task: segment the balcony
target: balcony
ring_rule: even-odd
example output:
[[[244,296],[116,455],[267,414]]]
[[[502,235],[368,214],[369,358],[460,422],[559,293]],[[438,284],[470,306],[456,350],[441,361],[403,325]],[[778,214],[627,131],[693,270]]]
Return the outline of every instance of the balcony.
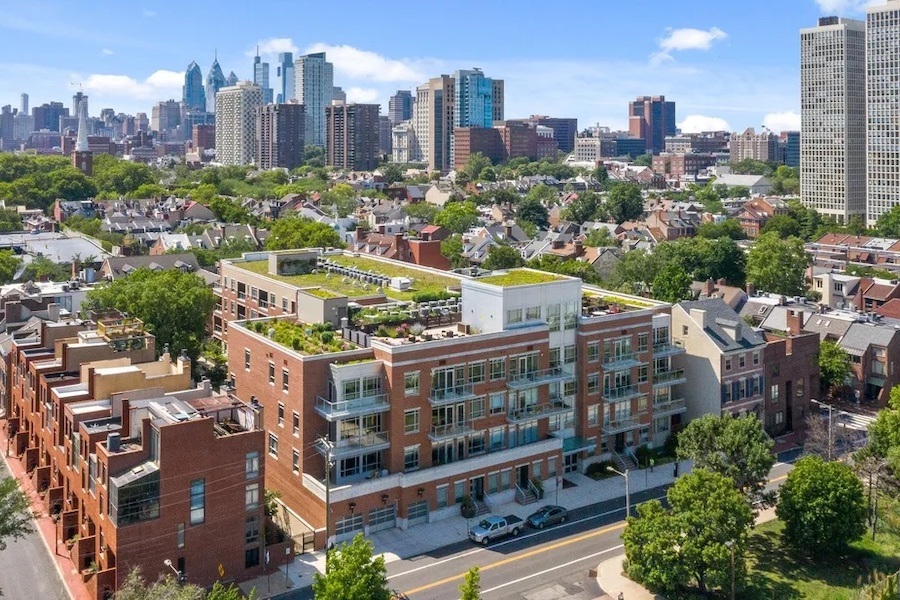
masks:
[[[437,406],[470,400],[476,397],[474,390],[474,384],[468,383],[464,383],[448,388],[432,389],[429,397],[429,401],[432,406]]]
[[[507,414],[507,420],[511,423],[540,418],[560,414],[572,409],[571,405],[561,400],[558,400],[521,407],[511,408]]]
[[[623,386],[612,388],[605,388],[603,392],[603,399],[612,401],[619,400],[623,400],[636,397],[642,395],[637,385],[629,385],[627,386]]]
[[[450,439],[472,433],[474,429],[469,421],[464,422],[444,424],[445,425],[432,425],[428,436],[431,441],[440,441]]]
[[[604,370],[615,370],[628,368],[640,365],[643,362],[633,353],[622,353],[603,357],[603,366]]]
[[[321,397],[316,397],[316,411],[328,421],[332,421],[355,416],[385,412],[390,409],[389,397],[385,394],[379,394],[351,400],[330,401]]]
[[[666,401],[654,403],[653,406],[653,413],[655,417],[667,416],[686,412],[686,400],[682,398],[677,399],[671,399]]]
[[[675,369],[667,371],[663,371],[653,374],[653,383],[654,387],[659,387],[675,385],[685,383],[686,379],[684,369]]]
[[[663,343],[661,344],[654,344],[653,349],[654,357],[659,358],[666,356],[670,356],[685,353],[685,349],[680,345],[673,343]]]
[[[350,435],[334,442],[333,455],[338,458],[373,452],[390,448],[389,432],[385,431],[383,432],[369,432],[358,435]],[[317,445],[317,450],[324,455],[324,449]]]
[[[642,414],[635,415],[618,415],[613,419],[605,419],[602,428],[603,435],[611,435],[639,428],[642,424],[639,419]]]
[[[514,374],[510,373],[507,384],[509,388],[516,389],[524,389],[537,386],[548,383],[559,382],[573,378],[573,374],[562,367],[558,366],[545,369]]]

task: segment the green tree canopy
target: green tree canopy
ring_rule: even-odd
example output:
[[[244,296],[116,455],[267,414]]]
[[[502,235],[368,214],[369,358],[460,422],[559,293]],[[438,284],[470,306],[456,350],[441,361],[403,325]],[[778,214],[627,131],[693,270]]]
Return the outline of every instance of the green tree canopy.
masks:
[[[613,185],[609,192],[606,205],[609,213],[617,223],[638,219],[643,215],[644,209],[643,199],[640,187],[634,184],[626,183],[619,183]]]
[[[727,589],[731,580],[731,551],[735,551],[734,572],[736,581],[742,588],[746,575],[745,553],[748,533],[753,521],[751,509],[730,478],[703,468],[696,468],[693,472],[678,479],[666,494],[671,508],[667,512],[656,499],[638,506],[638,517],[628,517],[626,528],[622,535],[626,554],[626,571],[631,578],[642,583],[655,592],[667,595],[679,594],[694,586],[703,594],[716,589]]]
[[[154,183],[154,172],[149,166],[139,163],[123,160],[108,154],[100,154],[94,157],[92,178],[100,194],[115,197],[124,196],[135,191],[145,184]]]
[[[510,246],[504,245],[495,245],[490,247],[488,254],[482,264],[483,268],[489,270],[497,270],[508,269],[522,266],[523,260],[519,251]]]
[[[144,580],[139,567],[135,567],[130,570],[123,583],[115,593],[114,600],[205,600],[207,591],[196,585],[179,583],[171,574],[164,579],[149,584]]]
[[[460,600],[481,600],[481,589],[479,568],[474,565],[466,574],[464,582],[459,586],[460,596]]]
[[[817,456],[809,455],[798,461],[780,490],[776,514],[785,524],[783,535],[786,541],[798,550],[819,556],[826,556],[840,553],[852,542],[860,538],[865,532],[866,507],[862,483],[849,466],[839,461],[827,462]]]
[[[559,194],[556,188],[543,184],[538,184],[538,185],[531,187],[526,194],[526,199],[543,203],[548,205],[557,201],[559,197]]]
[[[10,250],[2,250],[0,253],[0,284],[6,284],[12,282],[15,275],[22,263],[22,260]]]
[[[489,196],[494,203],[511,207],[517,204],[522,198],[516,190],[512,188],[498,188],[489,192]]]
[[[380,168],[384,182],[389,185],[402,181],[404,176],[400,167],[396,164],[392,163],[388,163]]]
[[[891,389],[888,407],[879,411],[876,421],[869,427],[870,437],[868,448],[876,457],[887,458],[892,450],[900,449],[900,385]],[[900,477],[900,469],[896,473]]]
[[[900,237],[900,205],[895,205],[889,210],[881,214],[878,218],[876,224],[877,230],[879,234],[886,237],[895,238]]]
[[[325,151],[323,147],[311,145],[306,145],[304,148],[304,166],[315,168],[325,168]]]
[[[761,291],[792,296],[803,296],[806,289],[805,271],[810,262],[810,256],[806,253],[802,238],[793,237],[782,240],[776,233],[768,233],[760,236],[748,253],[746,274],[748,282],[752,283]]]
[[[547,229],[549,226],[549,213],[546,207],[538,200],[526,197],[518,206],[516,210],[516,216],[518,220],[530,223],[540,229]]]
[[[653,156],[651,153],[645,153],[634,158],[633,164],[637,166],[645,166],[649,167],[652,166],[652,162]]]
[[[459,202],[448,202],[439,213],[435,216],[434,223],[447,229],[452,232],[461,234],[467,231],[477,223],[478,219],[478,211],[474,203],[470,201],[463,201]]]
[[[174,269],[158,271],[141,268],[124,277],[89,291],[83,306],[88,310],[116,309],[142,320],[150,333],[156,337],[156,346],[158,354],[166,345],[174,355],[184,348],[195,359],[200,355],[207,322],[211,314],[215,301],[213,294],[200,276]]]
[[[345,217],[352,214],[358,206],[357,198],[357,194],[353,187],[345,183],[339,183],[327,191],[320,193],[320,205],[326,213],[336,212],[336,217]]]
[[[373,557],[373,545],[361,534],[357,534],[352,541],[330,551],[326,559],[327,565],[327,575],[314,574],[313,589],[316,600],[358,600],[364,598],[368,600],[390,600],[391,594],[387,586],[385,562],[383,556]]]
[[[745,238],[744,233],[737,219],[729,218],[717,223],[711,221],[702,223],[697,229],[697,236],[709,239],[717,239],[723,237],[727,237],[737,241]]]
[[[610,231],[604,227],[591,230],[586,236],[583,242],[585,246],[592,247],[607,247],[618,246],[619,244],[618,240],[610,234]]]
[[[600,276],[594,269],[592,265],[584,261],[570,260],[563,259],[558,256],[550,254],[543,254],[528,262],[527,266],[534,269],[580,278],[586,283],[598,285],[602,283]]]
[[[661,268],[653,280],[651,289],[654,298],[665,302],[669,302],[674,304],[682,301],[691,299],[691,293],[690,286],[692,282],[692,278],[685,272],[684,268],[673,262],[667,264]]]
[[[485,168],[492,166],[491,160],[485,156],[480,152],[476,152],[469,155],[461,172],[465,172],[468,176],[470,181],[477,181]]]
[[[468,259],[462,255],[463,250],[462,237],[458,234],[454,234],[441,241],[440,248],[441,253],[450,263],[452,268],[456,269],[465,267],[469,265]]]
[[[761,230],[762,234],[773,232],[777,234],[780,238],[785,239],[791,237],[799,237],[802,232],[800,224],[796,219],[788,215],[780,214],[782,215],[776,215],[769,219]]]
[[[693,459],[695,467],[705,468],[731,478],[738,490],[753,500],[761,498],[770,471],[776,458],[773,452],[774,441],[766,434],[762,423],[753,413],[737,418],[726,412],[723,416],[708,415],[692,420],[678,436],[677,455],[680,460]]]
[[[406,214],[411,218],[421,219],[422,220],[429,223],[433,223],[436,216],[440,211],[440,208],[436,205],[425,202],[418,202],[420,203],[410,204],[405,207]]]
[[[326,247],[343,248],[344,244],[339,235],[331,226],[294,214],[281,217],[273,223],[270,234],[265,245],[267,250],[278,250],[308,248],[321,248]]]
[[[570,202],[563,210],[561,215],[563,219],[579,224],[595,219],[600,211],[601,201],[599,195],[591,191],[579,192],[576,199]]]
[[[831,340],[823,340],[820,345],[819,361],[820,375],[820,382],[823,389],[828,393],[837,386],[842,384],[850,372],[850,356],[839,344]]]
[[[0,478],[0,551],[6,550],[8,539],[16,540],[22,538],[33,531],[30,509],[30,501],[23,491],[19,488],[18,481],[13,477]]]

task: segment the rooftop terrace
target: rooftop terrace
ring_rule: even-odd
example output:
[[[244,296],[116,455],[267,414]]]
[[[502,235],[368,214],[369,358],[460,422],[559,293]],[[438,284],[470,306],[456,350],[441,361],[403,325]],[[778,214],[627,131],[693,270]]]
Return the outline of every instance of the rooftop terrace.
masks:
[[[329,324],[311,324],[284,319],[270,319],[240,323],[246,328],[256,333],[264,336],[305,356],[325,354],[357,349],[359,346],[341,337],[339,333],[332,331]]]

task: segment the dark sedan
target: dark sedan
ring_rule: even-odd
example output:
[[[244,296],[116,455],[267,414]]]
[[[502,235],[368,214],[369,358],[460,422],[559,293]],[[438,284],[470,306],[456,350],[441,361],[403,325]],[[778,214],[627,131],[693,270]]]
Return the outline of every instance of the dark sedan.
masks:
[[[529,526],[538,529],[542,529],[546,526],[549,526],[560,523],[564,523],[567,519],[568,514],[566,509],[560,506],[552,505],[548,505],[541,508],[536,512],[527,517],[526,521]]]

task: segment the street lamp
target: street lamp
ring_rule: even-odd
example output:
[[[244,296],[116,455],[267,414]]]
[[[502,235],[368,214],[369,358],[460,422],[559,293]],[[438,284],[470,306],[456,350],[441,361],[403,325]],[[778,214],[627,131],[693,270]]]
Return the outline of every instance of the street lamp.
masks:
[[[625,488],[626,510],[626,518],[630,516],[630,503],[629,480],[629,469],[625,469],[624,473],[617,470],[611,466],[607,466],[607,469],[611,472],[623,477],[624,477],[625,481]]]
[[[173,563],[170,559],[166,558],[163,562],[165,566],[171,569],[175,574],[178,582],[180,583],[184,581],[185,577],[182,572],[174,567]]]
[[[828,411],[828,441],[827,456],[828,462],[832,460],[833,431],[832,426],[832,421],[833,405],[819,401],[811,397],[810,402],[815,404],[820,407],[825,407]]]
[[[734,540],[725,541],[725,545],[730,549],[731,561],[731,600],[735,600],[735,559]]]

